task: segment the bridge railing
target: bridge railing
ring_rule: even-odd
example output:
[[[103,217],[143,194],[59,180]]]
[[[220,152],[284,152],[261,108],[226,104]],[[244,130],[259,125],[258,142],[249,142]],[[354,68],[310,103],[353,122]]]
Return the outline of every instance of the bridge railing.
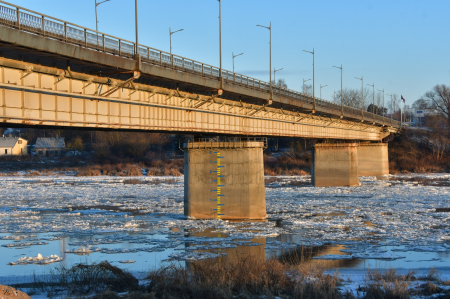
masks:
[[[139,44],[138,51],[134,42],[100,32],[43,14],[0,0],[0,25],[6,26],[51,38],[84,47],[123,57],[134,58],[138,52],[143,63],[152,64],[206,77],[220,79],[220,69],[214,66]],[[261,80],[233,72],[222,70],[222,77],[225,82],[265,92],[270,92],[270,84]],[[343,114],[382,124],[390,124],[400,128],[400,122],[395,121],[355,108],[344,106]],[[314,100],[312,96],[276,85],[272,85],[273,94],[296,99],[304,103],[313,104]],[[316,108],[323,108],[339,114],[342,109],[341,105],[321,99],[316,98]]]

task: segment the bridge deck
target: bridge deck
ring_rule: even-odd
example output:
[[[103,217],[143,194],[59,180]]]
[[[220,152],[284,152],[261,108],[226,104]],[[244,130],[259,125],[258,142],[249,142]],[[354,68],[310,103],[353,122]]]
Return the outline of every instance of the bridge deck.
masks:
[[[269,102],[269,87],[268,83],[236,73],[222,71],[223,85],[219,82],[219,71],[216,67],[147,47],[139,46],[139,57],[134,43],[44,15],[0,1],[0,49],[4,58],[0,59],[1,74],[0,87],[2,92],[0,104],[0,121],[4,124],[41,125],[188,132],[266,136],[283,136],[361,140],[380,140],[390,133],[397,131],[401,124],[397,121],[350,107],[344,107],[341,120],[341,106],[316,98],[316,114],[311,114],[314,99],[308,95],[276,86],[273,91],[273,103]],[[222,86],[223,94],[219,96],[218,91]]]

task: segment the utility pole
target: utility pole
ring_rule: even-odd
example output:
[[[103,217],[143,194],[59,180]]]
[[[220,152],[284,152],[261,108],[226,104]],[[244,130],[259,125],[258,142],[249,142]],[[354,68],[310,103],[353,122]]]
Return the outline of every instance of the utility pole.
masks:
[[[391,121],[391,128],[392,126],[392,110],[393,112],[392,103],[392,94],[385,94],[388,95],[391,97],[391,111],[390,115]]]
[[[303,77],[303,93],[307,94],[305,92],[305,82],[312,80],[310,79],[305,80]]]
[[[363,81],[363,75],[361,78],[355,77],[355,78],[360,80],[362,81],[361,96],[361,109],[362,115],[361,122],[365,121],[364,120],[364,98]]]
[[[170,54],[172,54],[172,50],[171,37],[174,33],[179,32],[184,30],[185,29],[180,29],[173,32],[172,32],[170,27],[169,26],[170,41]]]
[[[374,102],[374,82],[372,85],[368,84],[366,85],[373,87],[373,99],[372,110],[373,118],[373,122],[375,122],[374,105],[375,107]]]
[[[377,88],[378,91],[382,91],[383,93],[383,104],[382,109],[383,123],[383,127],[384,125],[384,96],[385,92],[383,87],[383,90],[378,90]]]
[[[271,74],[272,74],[271,67],[271,28],[271,21],[269,27],[260,25],[257,25],[257,26],[265,28],[269,30],[270,34],[270,38],[269,42],[270,46],[270,57],[269,74],[269,92],[270,92],[269,99],[271,101],[273,97],[272,89],[272,85]]]
[[[97,4],[97,0],[95,0],[95,8],[96,24],[96,29],[97,43],[97,47],[99,46],[98,35],[98,25],[97,10],[97,6],[105,2],[106,2],[111,0],[105,0],[101,2],[98,2]]]
[[[279,71],[283,70],[283,68],[281,68],[277,70],[274,68],[274,82],[276,86],[276,72]]]
[[[234,52],[232,52],[232,56],[233,70],[233,74],[235,72],[234,59],[234,58],[244,54],[245,53],[239,53],[241,54],[234,55]]]
[[[323,85],[325,86],[320,85],[320,99],[322,99],[322,95],[321,92],[322,88],[327,86],[329,85]]]
[[[316,107],[315,90],[315,73],[314,75],[315,70],[314,59],[315,61],[314,47],[312,53],[311,51],[303,50],[305,52],[309,53],[313,55],[313,106],[312,113],[315,113]]]
[[[220,60],[219,79],[220,83],[219,92],[221,94],[223,89],[223,85],[222,62],[222,51],[221,26],[221,0],[218,0],[219,4],[219,36]]]
[[[332,66],[341,70],[341,114],[340,118],[343,118],[343,83],[342,74],[343,70],[342,63],[340,67]]]

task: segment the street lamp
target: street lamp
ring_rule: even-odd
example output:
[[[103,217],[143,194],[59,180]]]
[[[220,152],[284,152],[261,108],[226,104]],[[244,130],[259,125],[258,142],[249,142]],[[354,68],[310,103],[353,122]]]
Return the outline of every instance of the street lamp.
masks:
[[[384,125],[384,96],[385,92],[383,88],[383,90],[378,90],[377,88],[378,91],[382,91],[383,93],[383,104],[382,109],[383,123],[383,127]]]
[[[135,0],[135,16],[136,38],[136,54],[138,58],[139,56],[139,50],[138,33],[138,0]],[[139,70],[140,68],[140,57],[139,59]]]
[[[363,75],[361,78],[355,77],[355,78],[360,80],[362,81],[361,98],[361,106],[362,118],[361,120],[363,123],[364,119],[364,114],[363,109],[364,103],[364,99],[363,84]]]
[[[233,51],[232,53],[232,57],[233,67],[233,74],[235,71],[234,62],[234,58],[244,54],[245,53],[239,53],[241,54],[234,55]]]
[[[177,32],[183,31],[185,29],[180,29],[176,31],[172,32],[170,27],[169,26],[170,40],[170,54],[172,54],[171,38],[172,35]]]
[[[270,91],[269,100],[272,100],[272,88],[271,71],[271,21],[269,27],[261,25],[255,25],[257,26],[265,28],[269,30],[270,34],[270,39],[269,43],[270,47],[270,64],[269,69],[270,79],[269,77]]]
[[[391,97],[391,111],[390,115],[391,121],[391,128],[392,126],[392,116],[393,112],[392,103],[392,94],[385,94]]]
[[[315,84],[314,80],[315,76],[314,73],[315,69],[314,64],[314,47],[312,53],[311,51],[303,50],[304,52],[311,53],[313,56],[313,108],[312,113],[315,113],[316,108],[315,107]]]
[[[343,118],[343,92],[342,85],[343,87],[342,80],[342,72],[343,70],[342,63],[340,67],[332,66],[341,70],[341,116],[339,117]]]
[[[371,86],[373,87],[373,102],[372,107],[373,121],[374,123],[375,118],[374,109],[374,84],[371,85],[369,84],[366,85]]]
[[[303,77],[303,93],[305,93],[305,82],[312,80],[310,79],[305,80]]]
[[[221,92],[223,87],[222,84],[222,51],[221,34],[221,0],[218,0],[219,4],[219,38],[220,56],[220,68],[219,72],[220,88],[220,92]]]
[[[277,70],[276,71],[274,67],[274,82],[276,86],[276,72],[279,71],[283,70],[283,68],[281,68]]]
[[[329,86],[327,85],[323,85],[325,86],[320,85],[320,99],[322,99],[321,93],[321,89],[324,87]]]
[[[95,9],[96,23],[96,27],[97,43],[97,48],[98,46],[98,25],[97,10],[97,6],[105,2],[111,1],[109,0],[105,0],[101,2],[98,2],[97,4],[97,0],[95,0]]]

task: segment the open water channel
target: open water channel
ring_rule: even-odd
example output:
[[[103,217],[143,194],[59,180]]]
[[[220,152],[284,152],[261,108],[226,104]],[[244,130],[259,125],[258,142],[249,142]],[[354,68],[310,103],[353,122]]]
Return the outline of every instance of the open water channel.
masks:
[[[301,257],[326,269],[344,271],[362,271],[370,268],[427,270],[434,267],[442,273],[450,274],[450,174],[409,174],[383,177],[362,177],[360,187],[313,188],[310,184],[310,176],[281,177],[266,177],[267,221],[253,222],[244,221],[236,222],[186,219],[183,215],[183,177],[140,177],[130,178],[108,177],[30,177],[22,176],[0,177],[0,284],[28,281],[34,274],[44,274],[58,265],[70,266],[79,263],[91,263],[106,260],[118,267],[127,269],[138,277],[144,277],[147,271],[167,263],[184,263],[195,260],[220,258],[224,261],[252,253],[262,259],[272,257],[285,258],[295,260]]]

